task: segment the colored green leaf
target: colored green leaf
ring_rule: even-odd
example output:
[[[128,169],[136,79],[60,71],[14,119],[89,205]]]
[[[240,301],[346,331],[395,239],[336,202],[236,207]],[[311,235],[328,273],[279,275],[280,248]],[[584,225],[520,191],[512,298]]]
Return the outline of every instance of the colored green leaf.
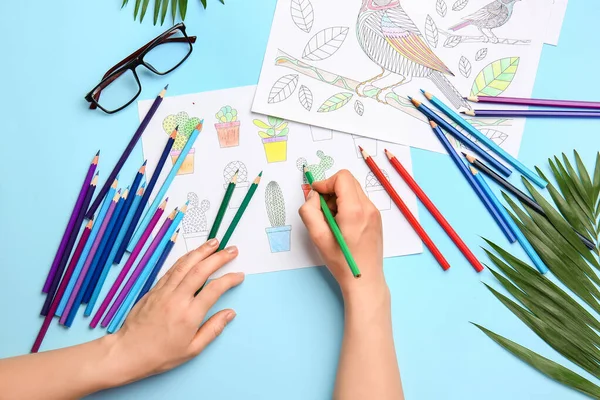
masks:
[[[140,24],[142,22],[145,16],[150,0],[141,0],[143,1],[141,9],[140,20]]]
[[[166,18],[167,12],[169,8],[168,6],[169,0],[162,0],[161,19],[161,25],[163,25]]]
[[[188,4],[187,0],[179,0],[179,9],[182,21],[183,19],[184,21],[186,16],[187,10],[187,4]],[[173,1],[175,0],[171,0]]]
[[[253,122],[255,126],[256,126],[262,129],[269,129],[270,127],[271,126],[267,124],[261,120],[257,119],[256,118]]]
[[[318,111],[319,113],[336,111],[346,105],[352,98],[354,94],[347,92],[341,92],[331,97],[322,104]]]
[[[518,69],[520,58],[518,57],[510,57],[497,60],[489,64],[484,68],[480,72],[475,79],[471,91],[471,96],[497,96],[504,92],[509,87],[513,80]]]

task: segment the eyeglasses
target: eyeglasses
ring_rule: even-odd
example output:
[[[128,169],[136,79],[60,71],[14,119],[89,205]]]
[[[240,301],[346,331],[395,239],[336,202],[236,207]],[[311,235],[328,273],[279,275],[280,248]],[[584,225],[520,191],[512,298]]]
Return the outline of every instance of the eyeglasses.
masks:
[[[159,75],[166,75],[180,66],[189,56],[193,51],[192,45],[196,40],[196,36],[187,36],[184,23],[179,23],[151,41],[111,68],[104,76],[101,82],[85,96],[86,100],[91,103],[89,109],[99,108],[109,114],[115,113],[125,108],[135,101],[141,92],[142,88],[136,69],[138,66],[142,65],[152,72]]]

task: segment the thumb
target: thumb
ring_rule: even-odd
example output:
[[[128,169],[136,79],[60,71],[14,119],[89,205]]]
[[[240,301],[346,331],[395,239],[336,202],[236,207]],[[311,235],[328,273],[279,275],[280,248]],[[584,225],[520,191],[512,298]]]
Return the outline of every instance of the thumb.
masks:
[[[236,317],[236,312],[230,309],[226,309],[218,312],[208,319],[200,328],[196,334],[192,342],[192,351],[194,355],[198,355],[213,341],[222,333],[227,325]]]

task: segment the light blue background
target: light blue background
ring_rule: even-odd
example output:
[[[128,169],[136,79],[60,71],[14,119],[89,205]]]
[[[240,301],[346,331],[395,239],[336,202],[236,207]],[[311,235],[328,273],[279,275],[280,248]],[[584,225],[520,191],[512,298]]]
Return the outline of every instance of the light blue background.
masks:
[[[150,20],[140,25],[132,20],[132,5],[121,12],[119,0],[51,1],[47,2],[3,1],[0,7],[0,132],[0,322],[0,358],[28,352],[41,323],[38,313],[43,301],[40,290],[81,182],[82,173],[96,149],[102,149],[101,170],[104,178],[138,125],[136,106],[114,116],[87,110],[83,97],[108,68],[166,28],[153,27]],[[421,221],[454,268],[444,274],[429,253],[385,261],[385,272],[393,294],[394,334],[407,399],[578,399],[583,397],[553,382],[511,356],[468,323],[472,320],[562,363],[571,366],[534,335],[486,291],[480,280],[494,283],[488,271],[478,276],[422,206]],[[170,373],[93,397],[123,399],[327,399],[331,397],[342,331],[342,304],[332,281],[322,267],[303,270],[250,276],[242,286],[224,297],[218,307],[234,307],[239,315],[218,340],[197,359]],[[228,0],[226,7],[209,0],[209,10],[202,11],[198,1],[191,0],[186,23],[190,34],[198,35],[194,53],[184,66],[167,77],[143,76],[143,98],[152,98],[169,82],[171,95],[256,84],[276,1]],[[590,0],[570,2],[559,48],[545,46],[534,93],[538,97],[593,99],[600,90],[596,36],[600,3]],[[506,246],[506,242],[447,156],[412,149],[416,179],[475,252],[483,258],[481,235]],[[528,121],[520,158],[530,165],[543,165],[548,156],[577,148],[589,165],[600,145],[596,121]],[[101,330],[91,331],[80,316],[69,331],[53,325],[42,349],[63,347],[99,337]],[[132,178],[142,156],[139,147],[133,160],[120,175],[126,181]]]

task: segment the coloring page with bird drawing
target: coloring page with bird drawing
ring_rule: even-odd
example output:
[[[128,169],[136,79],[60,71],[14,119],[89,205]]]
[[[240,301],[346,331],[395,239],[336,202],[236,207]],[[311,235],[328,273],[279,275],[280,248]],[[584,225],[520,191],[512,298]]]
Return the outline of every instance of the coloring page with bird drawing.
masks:
[[[384,149],[391,151],[410,173],[412,169],[409,147],[349,135],[252,113],[250,109],[256,85],[231,89],[165,98],[142,138],[143,157],[147,160],[147,178],[151,177],[170,134],[178,127],[177,139],[158,181],[159,187],[179,156],[178,143],[184,144],[191,132],[189,128],[204,118],[204,126],[167,193],[168,199],[167,213],[189,200],[189,208],[182,222],[180,235],[165,265],[170,266],[180,257],[206,241],[231,181],[237,172],[236,183],[216,237],[221,240],[257,175],[262,171],[261,181],[230,242],[240,247],[240,256],[218,273],[232,272],[259,273],[323,265],[297,212],[311,189],[304,177],[303,166],[307,165],[316,180],[326,179],[341,169],[348,169],[356,176],[365,192],[382,213],[384,237],[384,257],[393,257],[423,252],[422,243],[384,189],[370,172],[358,151],[359,144],[372,155],[414,215],[418,217],[416,197],[388,162]],[[140,121],[151,107],[152,101],[141,101],[138,106]],[[313,102],[307,93],[305,102]],[[149,200],[154,199],[156,189]]]
[[[553,0],[279,0],[253,106],[253,111],[321,127],[438,152],[445,152],[423,116],[409,101],[409,95],[423,101],[420,89],[426,90],[457,110],[468,111],[474,106],[463,97],[473,95],[531,96]],[[525,121],[516,119],[479,118],[471,120],[481,131],[513,155],[518,154]],[[309,94],[311,102],[305,101]]]

